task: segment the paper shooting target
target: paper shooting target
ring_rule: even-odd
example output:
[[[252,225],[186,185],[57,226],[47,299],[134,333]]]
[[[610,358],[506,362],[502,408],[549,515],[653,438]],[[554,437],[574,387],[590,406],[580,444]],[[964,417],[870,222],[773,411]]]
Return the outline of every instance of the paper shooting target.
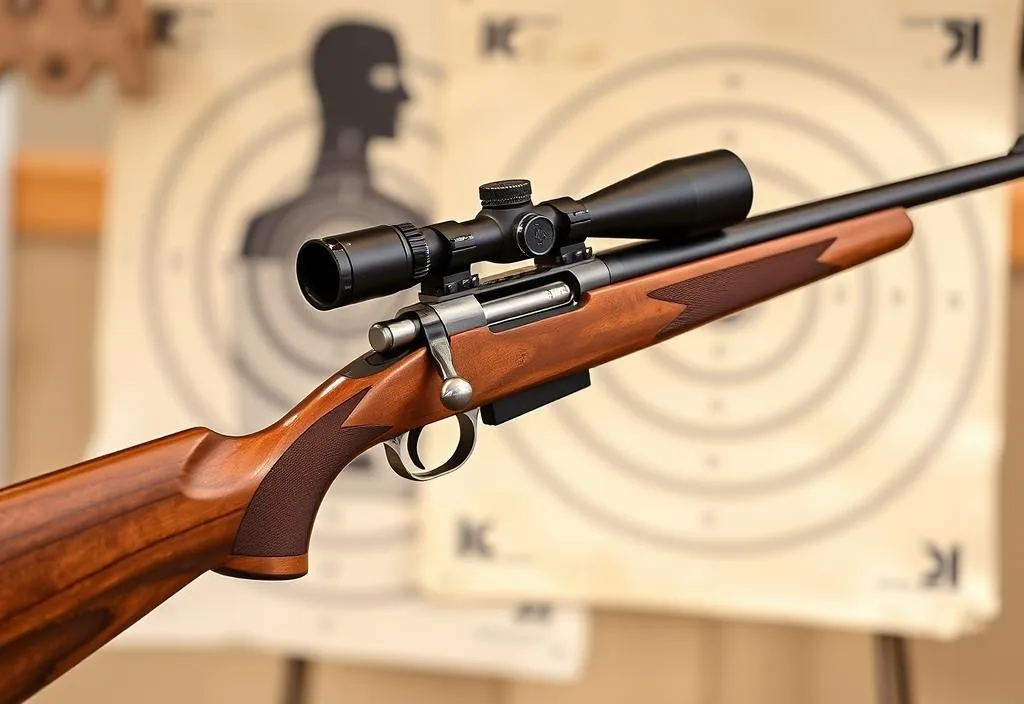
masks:
[[[305,240],[387,223],[427,222],[433,205],[428,174],[422,172],[439,146],[438,134],[419,98],[437,90],[441,70],[432,63],[400,55],[389,31],[346,23],[327,28],[308,57],[280,59],[247,74],[211,101],[184,131],[151,196],[143,266],[149,331],[165,372],[193,417],[215,428],[250,433],[278,419],[327,378],[368,349],[366,330],[372,320],[390,317],[406,298],[380,299],[330,312],[315,311],[301,296],[295,277],[295,254]],[[381,452],[369,453],[343,472],[323,503],[314,531],[309,576],[285,589],[270,585],[254,585],[280,593],[362,607],[412,595],[408,573],[413,526],[408,505],[411,487],[385,466]],[[202,383],[212,368],[232,382],[232,393],[217,400]],[[373,75],[369,67],[393,61],[398,70],[382,79]]]
[[[1000,244],[985,236],[969,198],[915,209],[916,238],[908,247],[873,264],[828,279],[592,371],[592,388],[485,434],[492,456],[509,456],[571,510],[601,529],[669,550],[746,554],[800,544],[861,521],[896,497],[920,476],[955,424],[979,374],[991,316],[985,287],[987,248]],[[734,149],[749,166],[755,185],[754,212],[761,212],[949,166],[953,161],[899,100],[861,78],[799,54],[740,46],[671,52],[622,69],[572,94],[530,133],[503,172],[508,177],[534,178],[534,193],[582,196],[663,159],[721,147]],[[780,96],[810,95],[829,104],[828,114],[856,114],[857,120],[826,121],[816,117],[816,106]]]
[[[443,75],[436,38],[441,18],[428,3],[388,5],[359,0],[298,3],[251,0],[212,4],[180,28],[183,40],[158,56],[161,90],[151,100],[119,102],[112,150],[111,195],[103,253],[96,426],[88,451],[92,457],[198,425],[233,436],[253,433],[282,420],[309,394],[369,349],[367,327],[415,299],[415,292],[328,312],[315,311],[300,294],[294,267],[298,249],[307,240],[384,224],[435,221],[442,145],[438,114]],[[587,612],[580,608],[547,606],[543,599],[437,605],[415,587],[415,548],[420,536],[415,507],[420,491],[389,469],[382,448],[374,448],[344,469],[319,507],[309,546],[309,571],[302,579],[266,582],[203,574],[114,640],[128,648],[245,646],[311,660],[435,670],[455,674],[566,680],[579,674],[589,642]]]

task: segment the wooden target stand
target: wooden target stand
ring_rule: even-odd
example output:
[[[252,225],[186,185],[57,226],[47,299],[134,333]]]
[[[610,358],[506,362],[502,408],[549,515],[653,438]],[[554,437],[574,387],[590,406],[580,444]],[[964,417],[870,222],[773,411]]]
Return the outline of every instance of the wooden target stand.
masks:
[[[12,68],[26,73],[35,89],[57,94],[72,94],[82,89],[97,71],[108,70],[115,74],[122,96],[143,97],[152,89],[149,49],[155,44],[170,41],[175,16],[173,11],[148,11],[141,0],[0,0],[0,73]],[[102,231],[106,199],[107,165],[103,152],[21,152],[13,167],[13,226],[17,239],[43,239],[97,242]],[[909,704],[913,701],[907,643],[903,637],[879,633],[874,637],[876,696],[877,704]],[[1024,267],[1024,183],[1010,188],[1012,267]],[[288,660],[288,672],[281,704],[302,704],[306,699],[308,660],[295,658]]]

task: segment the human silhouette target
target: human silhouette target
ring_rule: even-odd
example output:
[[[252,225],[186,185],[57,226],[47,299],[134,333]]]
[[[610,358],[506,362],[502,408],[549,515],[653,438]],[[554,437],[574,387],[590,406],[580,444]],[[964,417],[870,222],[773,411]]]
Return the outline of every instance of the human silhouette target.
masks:
[[[915,210],[917,233],[912,245],[869,266],[852,270],[594,370],[591,389],[507,425],[487,440],[494,453],[514,456],[523,469],[571,510],[599,527],[659,548],[741,555],[795,546],[857,523],[883,507],[924,473],[956,422],[982,372],[991,308],[985,285],[991,238],[986,238],[970,198]],[[813,57],[749,46],[724,46],[671,52],[626,67],[571,95],[523,141],[504,174],[535,178],[535,191],[582,195],[665,158],[721,147],[733,148],[749,166],[755,183],[755,211],[774,209],[949,165],[953,162],[905,105],[864,80]],[[814,105],[796,104],[781,95],[812,95],[859,118],[838,124],[819,119]],[[608,107],[617,102],[652,106],[627,116]],[[566,150],[578,135],[587,135],[586,149]]]
[[[441,71],[431,62],[404,59],[394,34],[386,27],[360,22],[342,22],[327,26],[314,38],[309,57],[278,60],[249,73],[215,98],[185,131],[153,194],[144,251],[147,321],[156,353],[185,405],[201,423],[238,432],[252,432],[278,419],[318,385],[368,348],[366,329],[372,319],[387,317],[410,297],[397,295],[330,312],[314,311],[302,297],[295,280],[294,255],[305,240],[385,223],[426,222],[433,200],[430,187],[415,165],[429,163],[440,143],[429,112],[416,98],[436,91]],[[298,585],[274,592],[365,607],[411,596],[411,485],[393,474],[378,453],[368,453],[346,468],[326,498],[312,536],[310,574]],[[233,381],[227,394],[219,396],[203,384],[212,367]]]

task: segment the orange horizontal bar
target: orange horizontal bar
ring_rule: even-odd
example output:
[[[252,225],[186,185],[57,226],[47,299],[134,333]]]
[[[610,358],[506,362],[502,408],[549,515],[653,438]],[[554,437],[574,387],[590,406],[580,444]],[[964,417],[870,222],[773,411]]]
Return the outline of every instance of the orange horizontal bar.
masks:
[[[102,153],[80,152],[41,152],[27,151],[21,153],[15,161],[13,173],[13,204],[15,232],[20,236],[50,236],[96,238],[102,230],[104,204],[106,160]]]
[[[1017,183],[1012,186],[1011,197],[1011,215],[1012,231],[1011,246],[1012,250],[1011,257],[1014,268],[1024,267],[1024,183]]]

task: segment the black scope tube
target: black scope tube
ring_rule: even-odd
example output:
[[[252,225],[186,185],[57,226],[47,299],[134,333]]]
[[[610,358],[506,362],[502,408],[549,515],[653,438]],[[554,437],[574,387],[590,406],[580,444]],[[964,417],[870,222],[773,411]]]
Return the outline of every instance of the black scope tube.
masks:
[[[716,234],[681,245],[655,242],[620,247],[597,254],[609,269],[613,283],[692,261],[736,250],[785,236],[896,207],[909,208],[1006,182],[1024,176],[1024,152],[1003,156],[796,206],[750,218],[738,224],[725,228]]]

